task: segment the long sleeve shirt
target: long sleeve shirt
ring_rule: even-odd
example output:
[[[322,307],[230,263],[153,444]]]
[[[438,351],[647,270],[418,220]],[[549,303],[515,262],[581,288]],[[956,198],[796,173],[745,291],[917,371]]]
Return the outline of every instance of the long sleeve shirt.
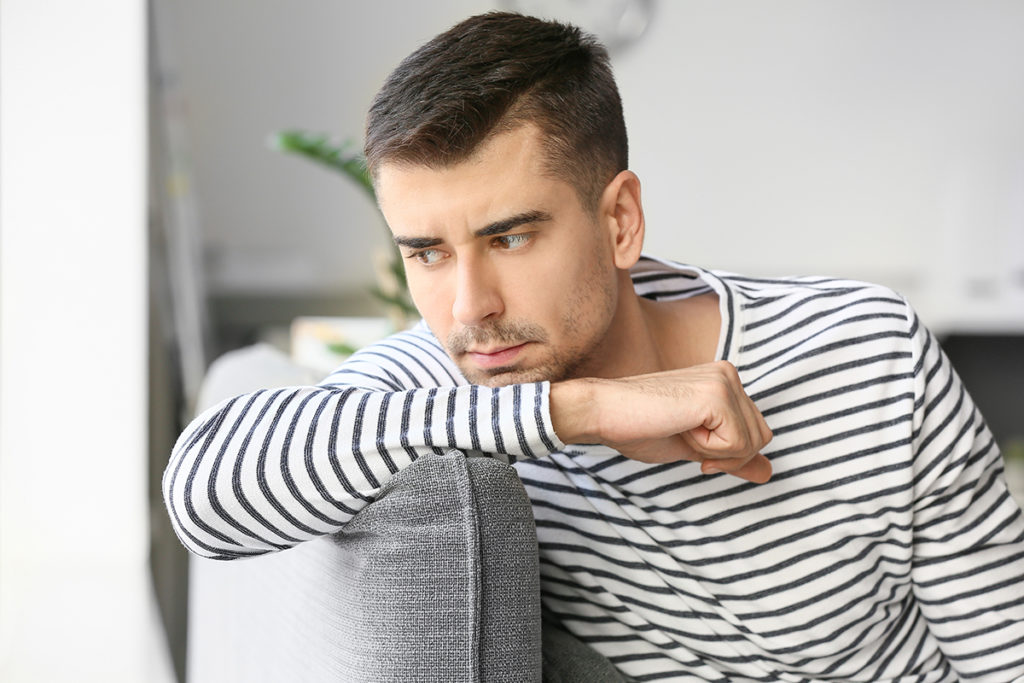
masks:
[[[469,385],[424,324],[362,350],[318,386],[268,390],[233,398],[203,413],[181,434],[165,474],[164,491],[172,521],[185,545],[198,555],[226,559],[264,554],[339,530],[374,497],[390,475],[425,453],[457,448],[513,462],[535,507],[545,605],[573,632],[636,680],[709,681],[1008,681],[1024,679],[1024,515],[1007,492],[996,442],[937,343],[904,300],[888,289],[864,283],[822,278],[754,279],[644,258],[632,271],[636,292],[653,300],[669,300],[714,291],[723,317],[717,357],[732,362],[775,436],[765,451],[775,469],[772,481],[758,486],[726,475],[704,476],[695,462],[644,465],[603,446],[563,444],[552,430],[547,382],[492,388]]]

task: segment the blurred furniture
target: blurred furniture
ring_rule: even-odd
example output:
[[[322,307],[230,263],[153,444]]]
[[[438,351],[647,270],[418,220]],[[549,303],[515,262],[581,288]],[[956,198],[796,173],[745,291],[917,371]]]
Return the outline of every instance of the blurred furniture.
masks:
[[[621,680],[608,661],[551,622],[541,621],[537,540],[530,502],[513,467],[488,457],[468,457],[455,451],[421,458],[392,477],[378,498],[349,522],[344,531],[264,557],[226,562],[191,557],[187,670],[189,683],[363,681],[540,681],[550,681],[588,683]],[[228,397],[258,388],[313,383],[319,373],[297,364],[275,348],[262,344],[225,354],[212,365],[199,395],[200,410]],[[548,657],[542,662],[542,638]]]
[[[225,562],[193,558],[188,670],[190,682],[323,681],[537,681],[541,678],[540,613],[537,549],[531,506],[513,468],[490,458],[467,458],[455,451],[448,455],[423,457],[391,479],[377,500],[357,515],[342,533],[311,541],[281,553],[249,560]]]

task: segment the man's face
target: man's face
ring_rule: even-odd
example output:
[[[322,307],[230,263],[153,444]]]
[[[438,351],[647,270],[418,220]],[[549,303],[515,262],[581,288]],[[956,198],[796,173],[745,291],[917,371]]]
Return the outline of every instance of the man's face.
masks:
[[[583,209],[572,185],[543,174],[543,153],[534,127],[524,126],[486,141],[472,158],[453,167],[442,169],[386,163],[378,171],[377,194],[384,214],[405,258],[407,278],[413,299],[427,323],[469,382],[493,386],[542,380],[559,381],[600,365],[600,344],[608,333],[618,300],[610,234],[591,211]]]

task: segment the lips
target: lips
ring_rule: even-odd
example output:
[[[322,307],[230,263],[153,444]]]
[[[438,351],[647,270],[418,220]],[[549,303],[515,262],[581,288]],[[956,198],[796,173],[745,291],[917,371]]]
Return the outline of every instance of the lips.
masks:
[[[506,366],[514,362],[528,342],[525,342],[518,345],[498,348],[487,351],[467,351],[466,354],[475,364],[484,369]]]

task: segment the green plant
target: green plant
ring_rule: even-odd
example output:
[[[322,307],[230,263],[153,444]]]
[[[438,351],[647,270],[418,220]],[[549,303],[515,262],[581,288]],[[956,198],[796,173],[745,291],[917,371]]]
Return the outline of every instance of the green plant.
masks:
[[[339,173],[360,188],[377,209],[377,203],[373,184],[366,167],[364,158],[349,140],[336,145],[326,135],[294,130],[278,132],[271,139],[271,146],[280,151],[297,155]],[[371,293],[390,308],[395,319],[405,321],[418,315],[409,293],[401,254],[391,239],[381,215],[380,222],[388,236],[390,248],[386,265],[377,272],[378,285],[370,289]]]

